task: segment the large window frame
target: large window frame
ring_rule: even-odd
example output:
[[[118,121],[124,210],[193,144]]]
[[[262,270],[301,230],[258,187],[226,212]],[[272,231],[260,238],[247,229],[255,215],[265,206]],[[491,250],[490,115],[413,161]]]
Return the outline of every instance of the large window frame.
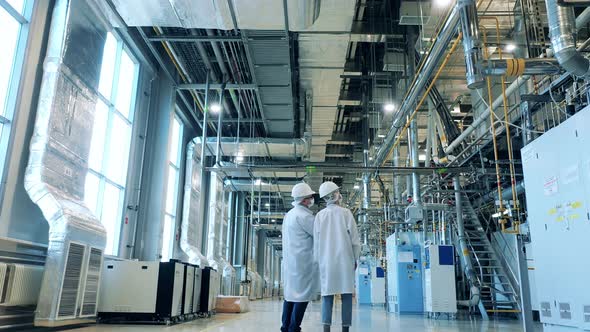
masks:
[[[178,215],[178,204],[180,196],[181,184],[180,186],[182,164],[184,148],[183,139],[185,127],[181,117],[175,112],[171,119],[168,143],[167,172],[167,183],[165,193],[165,198],[162,240],[161,261],[167,261],[173,257],[174,245],[176,234],[176,227]]]
[[[18,25],[18,29],[14,49],[14,53],[10,62],[10,67],[4,100],[0,100],[0,198],[3,198],[6,182],[8,158],[10,154],[12,139],[14,135],[13,131],[14,123],[17,117],[18,97],[22,92],[20,87],[23,74],[23,70],[26,51],[29,38],[29,32],[35,0],[22,0],[22,7],[19,9],[12,6],[20,1],[14,1],[0,0],[0,12],[13,18]],[[4,45],[10,48],[13,45]]]
[[[105,54],[101,66],[101,81],[97,92],[98,98],[95,113],[95,125],[89,160],[89,166],[86,180],[85,199],[90,208],[107,229],[107,246],[104,253],[117,256],[119,251],[125,206],[124,205],[129,174],[129,167],[133,142],[134,122],[138,99],[140,63],[120,36],[114,32],[108,32],[105,44],[105,53],[110,41],[116,43],[113,68],[104,68]],[[129,99],[125,100],[128,110],[124,113],[120,108],[118,95],[120,89],[122,62],[124,58],[133,65],[133,76],[130,82]],[[114,144],[122,143],[114,141],[113,133],[120,133],[120,125],[125,126],[130,130],[123,134],[128,141],[128,146],[122,145],[123,150],[112,149]],[[119,194],[116,211],[105,210],[105,198],[117,190]],[[98,116],[106,117],[106,127],[100,133],[96,132]],[[109,71],[112,69],[112,75],[110,84],[102,82],[103,70]],[[113,160],[123,162],[126,167],[119,169],[117,175],[111,163]],[[122,152],[123,160],[116,160],[116,154]],[[109,91],[105,93],[103,83],[108,85]],[[93,161],[95,157],[100,159],[95,165]],[[98,134],[102,135],[100,137],[94,136]],[[89,188],[91,180],[93,185]],[[98,150],[99,146],[103,150]]]

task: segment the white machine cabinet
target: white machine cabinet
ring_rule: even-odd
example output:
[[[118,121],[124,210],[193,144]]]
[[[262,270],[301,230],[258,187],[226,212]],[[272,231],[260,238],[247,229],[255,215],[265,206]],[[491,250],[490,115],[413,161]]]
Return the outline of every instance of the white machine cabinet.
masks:
[[[521,150],[523,165],[531,243],[535,257],[535,274],[537,298],[539,302],[541,322],[545,324],[544,331],[573,331],[590,329],[590,291],[588,291],[588,278],[590,274],[590,265],[585,257],[590,249],[590,109],[587,107],[558,126],[545,133]]]
[[[424,290],[425,294],[425,312],[438,313],[455,314],[457,311],[457,306],[455,280],[454,253],[454,247],[450,245],[430,245],[425,249],[426,255],[425,278]]]

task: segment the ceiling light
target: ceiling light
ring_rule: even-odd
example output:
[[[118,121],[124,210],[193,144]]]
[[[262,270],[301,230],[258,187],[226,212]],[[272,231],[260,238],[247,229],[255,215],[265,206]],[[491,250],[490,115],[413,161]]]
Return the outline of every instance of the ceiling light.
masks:
[[[262,183],[261,179],[256,179],[254,184],[258,186],[262,184]]]
[[[270,203],[265,203],[265,207],[270,207]]]
[[[450,0],[435,0],[435,5],[438,7],[444,7],[448,6],[451,2]]]
[[[384,105],[384,110],[387,112],[391,112],[395,110],[395,105],[392,103],[388,103]]]
[[[236,155],[236,160],[237,162],[241,162],[244,161],[244,157],[242,155],[238,155],[237,157]]]
[[[510,43],[506,45],[505,50],[506,52],[510,52],[514,51],[517,47],[514,43]]]
[[[276,219],[271,219],[271,222],[274,223],[276,222]]]
[[[354,185],[354,189],[358,189],[361,187],[358,185]]]
[[[209,109],[213,113],[219,113],[221,110],[221,106],[218,104],[212,104]]]
[[[384,138],[387,136],[383,134],[379,134],[378,137],[380,138]]]
[[[372,161],[373,159],[373,157],[369,157],[369,161]]]
[[[460,106],[458,105],[456,105],[451,112],[452,113],[460,113]]]
[[[419,154],[419,160],[421,161],[425,161],[426,159],[426,155],[424,154]]]

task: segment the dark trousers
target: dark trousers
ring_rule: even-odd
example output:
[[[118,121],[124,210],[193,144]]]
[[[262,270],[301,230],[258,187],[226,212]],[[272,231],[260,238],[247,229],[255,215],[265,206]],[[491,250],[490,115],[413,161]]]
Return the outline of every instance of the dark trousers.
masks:
[[[308,302],[292,302],[284,301],[283,307],[281,332],[300,332],[301,330],[300,326],[303,319]]]

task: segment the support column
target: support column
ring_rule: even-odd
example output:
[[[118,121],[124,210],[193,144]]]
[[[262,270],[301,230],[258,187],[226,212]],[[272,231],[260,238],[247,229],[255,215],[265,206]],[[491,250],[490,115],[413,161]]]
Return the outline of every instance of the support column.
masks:
[[[526,255],[524,251],[524,245],[525,243],[523,234],[516,234],[516,252],[518,264],[518,274],[519,280],[521,308],[521,320],[524,332],[534,331],[533,324],[532,311],[530,285],[528,271],[528,265],[526,259]]]

